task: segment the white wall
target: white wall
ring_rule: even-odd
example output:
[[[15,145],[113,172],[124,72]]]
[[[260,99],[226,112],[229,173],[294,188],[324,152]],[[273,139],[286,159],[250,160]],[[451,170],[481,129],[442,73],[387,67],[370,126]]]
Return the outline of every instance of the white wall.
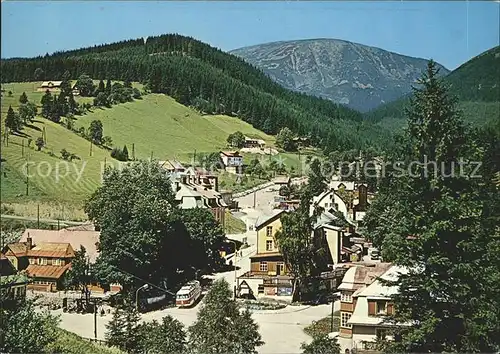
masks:
[[[342,199],[332,190],[330,192],[326,194],[318,201],[314,200],[318,205],[326,210],[333,208],[341,212],[348,221],[349,219],[348,210],[346,205]],[[335,204],[337,204],[337,208],[336,209]]]

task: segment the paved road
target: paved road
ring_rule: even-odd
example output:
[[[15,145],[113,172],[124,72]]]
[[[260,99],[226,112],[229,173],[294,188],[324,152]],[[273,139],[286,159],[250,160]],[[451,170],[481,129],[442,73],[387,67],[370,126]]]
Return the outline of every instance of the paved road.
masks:
[[[289,306],[284,309],[276,311],[256,311],[251,315],[259,325],[259,331],[265,344],[258,349],[259,353],[271,354],[300,353],[300,347],[303,342],[307,342],[312,339],[304,333],[303,329],[314,321],[331,315],[331,305],[320,305],[316,306]],[[270,213],[272,209],[272,203],[277,192],[276,188],[271,187],[256,192],[256,205],[253,209],[254,198],[253,194],[237,198],[243,213],[237,214],[245,222],[247,218],[256,219],[261,215]],[[53,313],[61,315],[61,327],[75,333],[83,337],[94,338],[93,314],[68,314],[58,310]],[[195,321],[200,304],[190,309],[173,308],[142,314],[142,321],[160,320],[168,314],[179,320],[186,326],[191,326]],[[256,234],[254,230],[242,234],[228,235],[228,238],[241,241],[245,236],[250,247],[242,250],[242,255],[237,257],[235,263],[237,267],[236,277],[251,269],[249,257],[256,252]],[[110,314],[97,318],[98,339],[104,339],[105,327],[112,317]],[[235,271],[229,271],[216,274],[214,278],[225,278],[230,285],[235,283]],[[339,310],[341,302],[337,301],[335,305],[335,310]]]
[[[40,219],[40,222],[44,223],[55,224],[59,223],[61,225],[69,225],[76,226],[85,224],[85,222],[80,222],[64,220],[48,219]],[[15,215],[1,214],[1,218],[4,219],[27,220],[26,221],[37,221],[39,220],[35,217],[31,217],[19,216]]]
[[[304,333],[303,329],[314,321],[330,315],[331,311],[331,305],[319,305],[310,307],[306,306],[290,306],[279,311],[269,311],[269,313],[254,313],[252,316],[259,325],[259,331],[265,344],[258,348],[258,352],[267,354],[276,353],[301,353],[300,347],[303,342],[307,342],[312,339]],[[83,337],[94,338],[94,320],[92,314],[85,314],[63,313],[61,309],[52,312],[61,316],[61,326],[62,328],[75,333]],[[200,304],[191,309],[183,309],[173,308],[147,313],[142,315],[142,321],[162,320],[160,319],[168,314],[177,319],[186,326],[191,326],[195,321]],[[113,316],[109,314],[104,316],[98,316],[97,323],[98,339],[104,339],[104,335],[107,325]],[[340,302],[335,302],[335,310],[339,309]]]

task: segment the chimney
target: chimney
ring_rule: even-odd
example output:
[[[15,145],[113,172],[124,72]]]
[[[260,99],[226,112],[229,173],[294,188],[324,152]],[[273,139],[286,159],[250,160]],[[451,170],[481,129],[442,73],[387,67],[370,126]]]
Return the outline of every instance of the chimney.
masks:
[[[30,236],[29,231],[28,234],[26,242],[29,250],[31,250],[33,248],[33,244],[32,239]]]
[[[175,192],[179,191],[180,189],[179,183],[177,180],[175,183]]]

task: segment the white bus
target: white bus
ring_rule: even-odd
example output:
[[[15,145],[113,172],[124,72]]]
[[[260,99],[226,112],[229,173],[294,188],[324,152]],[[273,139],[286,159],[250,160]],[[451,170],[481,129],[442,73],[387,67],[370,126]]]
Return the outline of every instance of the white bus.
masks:
[[[181,307],[188,307],[193,305],[201,295],[201,286],[199,281],[194,280],[189,282],[185,285],[177,292],[176,297],[176,306]]]

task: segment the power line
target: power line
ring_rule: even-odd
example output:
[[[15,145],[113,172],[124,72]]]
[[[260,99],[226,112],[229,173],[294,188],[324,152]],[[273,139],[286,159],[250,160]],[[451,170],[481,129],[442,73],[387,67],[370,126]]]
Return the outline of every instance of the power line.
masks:
[[[141,281],[157,289],[165,292],[171,295],[173,295],[175,296],[176,294],[169,291],[169,290],[162,288],[159,287],[133,274],[127,272],[121,269],[116,266],[112,265],[109,265],[113,268],[114,268],[120,272],[121,272]]]

